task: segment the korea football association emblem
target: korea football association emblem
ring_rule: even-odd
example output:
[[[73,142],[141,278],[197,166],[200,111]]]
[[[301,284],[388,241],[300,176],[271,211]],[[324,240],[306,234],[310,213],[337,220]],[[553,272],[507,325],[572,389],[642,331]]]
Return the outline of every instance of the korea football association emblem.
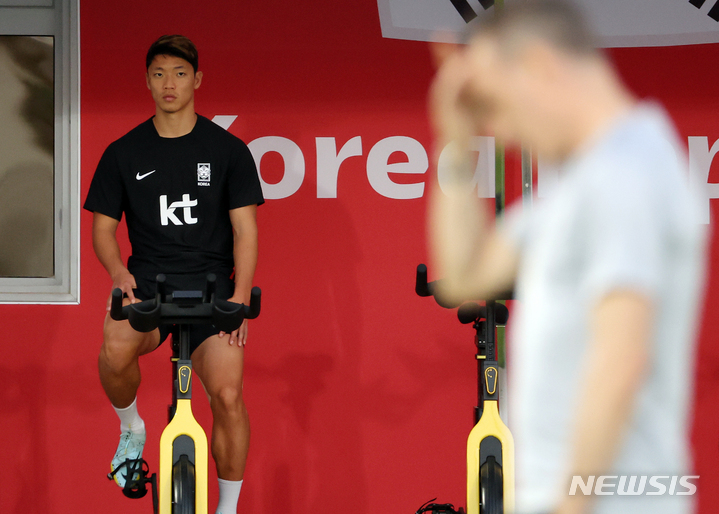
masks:
[[[198,186],[210,186],[211,178],[211,168],[210,163],[197,163],[197,174]]]

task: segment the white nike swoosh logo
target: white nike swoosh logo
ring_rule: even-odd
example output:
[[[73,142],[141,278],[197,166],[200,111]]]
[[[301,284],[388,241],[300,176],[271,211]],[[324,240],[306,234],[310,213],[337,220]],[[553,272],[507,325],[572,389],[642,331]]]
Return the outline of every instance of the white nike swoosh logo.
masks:
[[[136,178],[138,181],[143,179],[148,176],[156,172],[156,170],[153,170],[149,172],[141,175],[139,172],[137,173]]]

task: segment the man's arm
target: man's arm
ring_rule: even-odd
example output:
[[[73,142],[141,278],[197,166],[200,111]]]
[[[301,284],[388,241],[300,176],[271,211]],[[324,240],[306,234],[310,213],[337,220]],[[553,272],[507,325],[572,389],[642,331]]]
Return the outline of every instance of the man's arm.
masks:
[[[234,239],[233,254],[235,266],[235,289],[234,294],[230,301],[248,304],[258,257],[258,235],[256,219],[257,205],[252,205],[230,210],[230,219],[232,224]],[[231,334],[229,342],[231,346],[236,340],[239,346],[244,346],[247,339],[247,321],[245,321],[239,330]]]
[[[481,110],[466,89],[469,68],[462,50],[440,45],[442,55],[437,58],[442,61],[430,91],[430,113],[439,149],[450,143],[449,152],[450,165],[444,192],[434,185],[430,201],[429,234],[434,263],[438,270],[438,275],[444,279],[440,284],[440,294],[450,300],[460,301],[469,299],[488,298],[510,289],[513,285],[518,263],[518,251],[489,225],[485,209],[474,191],[472,180],[474,173],[469,145],[470,138],[478,131],[482,121]]]
[[[444,279],[439,282],[439,294],[448,300],[458,303],[465,300],[491,298],[512,289],[516,275],[518,263],[518,251],[495,228],[489,226],[485,209],[470,186],[458,183],[444,189],[446,194],[436,188],[431,197],[429,226],[433,260],[438,270],[438,276]]]
[[[133,289],[137,287],[134,277],[128,270],[122,261],[120,249],[116,237],[116,231],[119,224],[118,220],[100,213],[94,211],[93,218],[92,238],[95,254],[110,276],[113,282],[112,289],[119,288],[126,294],[133,304],[137,301],[134,296]],[[107,311],[109,311],[110,305],[110,300],[108,299]]]
[[[585,477],[606,474],[614,461],[635,404],[636,397],[646,376],[650,354],[654,310],[650,300],[642,294],[620,290],[607,295],[591,312],[591,339],[587,357],[588,367],[582,386],[576,415],[572,451],[571,474]],[[568,481],[567,488],[555,514],[583,514],[589,511],[591,496],[578,495],[568,496]]]

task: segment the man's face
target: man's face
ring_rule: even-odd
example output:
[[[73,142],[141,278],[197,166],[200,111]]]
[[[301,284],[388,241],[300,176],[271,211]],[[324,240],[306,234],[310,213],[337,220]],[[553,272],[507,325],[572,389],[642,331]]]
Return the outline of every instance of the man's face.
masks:
[[[472,103],[477,114],[480,127],[507,144],[526,144],[551,158],[560,158],[565,144],[560,120],[562,116],[554,102],[558,86],[541,61],[542,55],[529,47],[510,57],[500,49],[496,40],[476,36],[466,50],[467,66],[469,70],[466,91],[467,100]]]
[[[148,69],[146,77],[147,85],[158,108],[167,113],[175,113],[194,105],[194,90],[200,87],[202,76],[202,72],[195,73],[191,63],[181,58],[169,55],[156,55]]]

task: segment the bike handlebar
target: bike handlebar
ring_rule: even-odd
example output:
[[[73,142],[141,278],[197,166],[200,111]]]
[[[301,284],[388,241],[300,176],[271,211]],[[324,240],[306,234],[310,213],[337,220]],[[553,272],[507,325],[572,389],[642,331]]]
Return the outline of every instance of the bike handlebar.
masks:
[[[215,298],[216,275],[209,273],[205,292],[199,291],[175,291],[170,295],[165,295],[165,276],[161,274],[156,277],[156,298],[124,306],[122,305],[123,291],[117,287],[112,293],[110,315],[113,320],[128,320],[134,329],[141,332],[150,332],[162,324],[212,324],[221,331],[228,333],[238,329],[245,319],[253,319],[259,316],[261,308],[261,291],[259,287],[252,287],[249,305],[235,303]]]
[[[438,280],[430,282],[427,281],[427,268],[425,264],[418,264],[416,272],[416,278],[415,291],[419,296],[424,297],[432,296],[439,305],[449,309],[458,307],[461,303],[454,302],[437,293],[436,286],[440,281]]]
[[[488,313],[487,315],[488,309],[486,305],[480,305],[474,302],[469,302],[464,304],[458,309],[457,314],[460,323],[465,324],[469,324],[481,319],[487,319]],[[509,315],[508,307],[500,303],[494,303],[494,317],[496,325],[506,325]]]
[[[416,294],[422,297],[427,297],[433,295],[430,285],[427,280],[427,268],[425,264],[418,264],[416,272],[416,281],[415,290]]]
[[[438,296],[436,285],[441,282],[439,280],[428,282],[427,277],[427,266],[424,264],[418,264],[416,271],[416,277],[415,290],[416,294],[422,297],[427,297],[432,296],[439,305],[449,309],[462,306],[458,312],[459,321],[464,324],[471,323],[477,319],[486,317],[486,307],[475,303],[453,302],[445,298],[440,293]],[[498,303],[495,307],[496,320],[497,324],[502,325],[506,324],[509,314],[506,306]],[[512,299],[512,293],[500,295],[490,300],[503,300]]]

